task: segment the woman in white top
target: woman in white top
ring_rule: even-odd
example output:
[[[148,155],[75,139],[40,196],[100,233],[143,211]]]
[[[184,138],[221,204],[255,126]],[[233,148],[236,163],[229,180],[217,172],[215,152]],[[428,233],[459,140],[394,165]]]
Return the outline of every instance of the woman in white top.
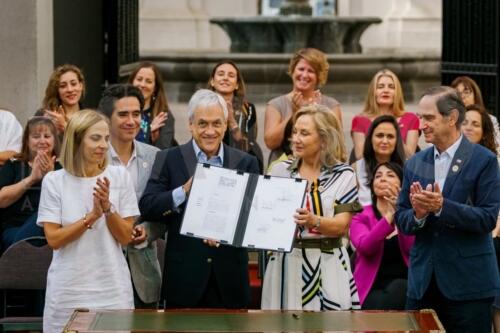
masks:
[[[378,164],[391,161],[402,167],[405,161],[405,153],[404,146],[400,132],[400,128],[397,119],[390,115],[383,115],[374,119],[369,128],[363,150],[363,158],[355,162],[353,166],[356,172],[358,187],[359,202],[363,207],[372,204],[371,193],[369,184],[373,175],[373,171]]]
[[[48,173],[43,181],[37,224],[43,227],[48,243],[54,250],[53,257],[48,273],[44,317],[44,332],[61,332],[75,308],[110,309],[130,309],[134,307],[133,295],[129,270],[120,246],[130,243],[134,219],[139,213],[133,185],[126,170],[122,167],[107,166],[107,154],[109,134],[108,120],[102,115],[92,110],[80,111],[72,117],[67,126],[61,152],[61,162],[63,169]]]

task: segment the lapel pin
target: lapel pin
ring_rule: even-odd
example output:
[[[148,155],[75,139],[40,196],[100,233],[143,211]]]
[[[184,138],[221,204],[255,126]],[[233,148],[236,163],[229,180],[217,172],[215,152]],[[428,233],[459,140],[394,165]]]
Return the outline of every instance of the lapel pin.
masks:
[[[453,165],[452,170],[453,172],[457,172],[459,169],[458,165]]]
[[[461,159],[457,159],[456,161],[458,164],[462,163],[462,160]]]

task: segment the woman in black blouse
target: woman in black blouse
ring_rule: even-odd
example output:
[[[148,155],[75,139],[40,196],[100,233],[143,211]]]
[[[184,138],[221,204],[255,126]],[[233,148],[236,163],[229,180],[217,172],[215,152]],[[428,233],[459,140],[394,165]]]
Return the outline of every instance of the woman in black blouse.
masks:
[[[175,119],[169,107],[164,89],[163,80],[160,70],[155,64],[148,62],[143,62],[130,74],[128,82],[141,90],[144,98],[144,108],[139,132],[135,140],[153,145],[161,149],[165,149],[177,145],[175,138]]]
[[[0,224],[2,244],[4,250],[14,243],[20,240],[35,236],[44,236],[43,229],[35,225],[40,197],[41,181],[48,172],[61,167],[56,161],[60,145],[56,127],[50,118],[38,116],[29,120],[24,131],[21,153],[8,160],[0,172]]]

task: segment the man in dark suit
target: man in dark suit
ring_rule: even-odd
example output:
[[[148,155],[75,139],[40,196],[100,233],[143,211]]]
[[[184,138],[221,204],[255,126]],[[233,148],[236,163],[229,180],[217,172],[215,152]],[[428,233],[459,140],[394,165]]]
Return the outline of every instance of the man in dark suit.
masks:
[[[209,241],[183,236],[179,232],[186,203],[186,198],[190,190],[195,167],[198,162],[254,173],[259,173],[258,163],[255,157],[221,143],[227,127],[227,106],[221,96],[209,90],[201,89],[192,96],[188,106],[189,127],[193,138],[186,144],[158,153],[153,170],[161,170],[158,176],[150,178],[139,204],[142,216],[147,220],[168,224],[165,258],[165,266],[162,287],[168,308],[201,307],[245,308],[249,302],[248,254],[245,249],[228,246]]]
[[[434,87],[426,91],[420,101],[418,113],[425,141],[434,145],[418,153],[405,164],[403,183],[396,214],[396,224],[402,233],[416,235],[415,243],[410,253],[407,309],[431,308],[435,309],[447,332],[491,332],[491,307],[494,297],[500,289],[500,279],[491,234],[495,226],[500,206],[499,171],[497,159],[493,154],[482,146],[470,143],[461,133],[460,126],[464,118],[465,108],[460,98],[454,90],[448,87]]]

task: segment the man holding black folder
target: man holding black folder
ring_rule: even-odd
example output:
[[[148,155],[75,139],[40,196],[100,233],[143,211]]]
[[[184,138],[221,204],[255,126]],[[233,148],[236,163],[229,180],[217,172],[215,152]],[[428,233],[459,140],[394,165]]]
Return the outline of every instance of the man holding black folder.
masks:
[[[158,153],[153,170],[161,170],[158,177],[153,177],[149,180],[139,204],[142,216],[147,220],[166,224],[168,229],[163,277],[163,290],[167,308],[244,308],[248,306],[250,294],[248,275],[248,255],[246,249],[232,247],[181,235],[179,232],[195,168],[197,163],[207,163],[216,166],[253,173],[259,173],[258,163],[255,157],[221,143],[227,128],[228,109],[224,100],[221,96],[209,90],[202,89],[197,91],[190,100],[188,105],[189,127],[193,138],[185,144]]]

